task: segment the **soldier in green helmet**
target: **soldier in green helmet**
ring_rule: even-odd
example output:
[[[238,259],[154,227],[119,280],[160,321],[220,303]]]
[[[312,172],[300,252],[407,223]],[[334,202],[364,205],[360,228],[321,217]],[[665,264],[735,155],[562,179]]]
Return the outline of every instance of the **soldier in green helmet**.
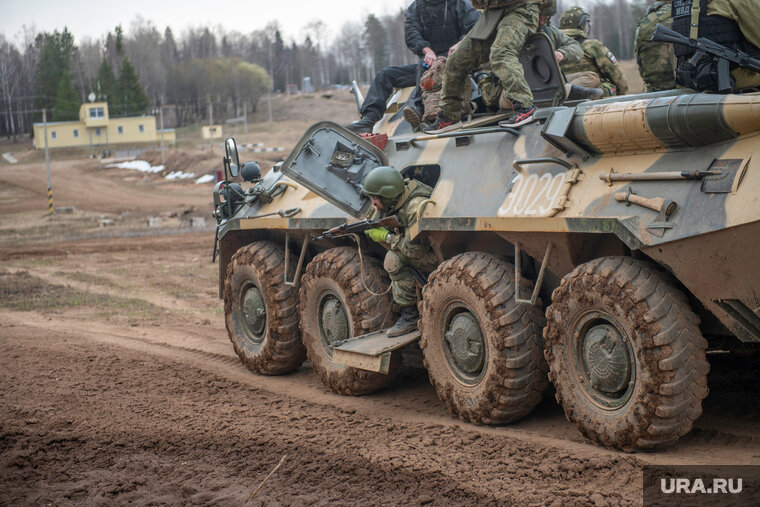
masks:
[[[421,272],[431,272],[437,267],[438,261],[426,237],[410,238],[410,228],[418,219],[418,212],[422,203],[430,197],[433,189],[417,180],[405,180],[396,169],[386,166],[380,166],[369,172],[363,182],[362,193],[370,197],[373,206],[381,217],[396,215],[403,228],[397,233],[393,233],[384,227],[371,229],[364,232],[371,240],[385,244],[389,249],[384,260],[384,267],[391,279],[391,288],[394,302],[401,307],[401,314],[394,326],[386,332],[389,337],[402,335],[415,329],[419,318],[416,283],[412,268]]]
[[[560,19],[560,30],[580,43],[585,55],[577,62],[563,61],[560,65],[567,78],[569,84],[602,89],[605,96],[622,95],[626,94],[628,90],[628,83],[613,53],[600,41],[596,39],[588,39],[591,19],[589,13],[579,6],[573,6],[564,12]]]
[[[651,41],[652,35],[657,24],[661,24],[669,28],[672,26],[671,5],[670,0],[656,2],[649,7],[644,16],[638,20],[634,39],[634,51],[640,74],[645,84],[646,91],[651,92],[672,89],[676,87],[675,78],[676,58],[671,44]]]

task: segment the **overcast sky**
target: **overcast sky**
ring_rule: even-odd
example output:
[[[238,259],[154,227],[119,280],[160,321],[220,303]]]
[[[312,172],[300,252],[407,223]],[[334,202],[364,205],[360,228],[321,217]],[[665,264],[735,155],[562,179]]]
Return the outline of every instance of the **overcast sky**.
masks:
[[[155,24],[161,32],[168,24],[179,38],[184,29],[191,26],[220,25],[228,31],[234,30],[246,33],[262,28],[269,22],[275,20],[279,22],[286,39],[302,40],[301,29],[312,20],[321,19],[328,25],[330,40],[336,35],[343,23],[350,20],[360,21],[368,14],[384,15],[407,7],[412,0],[259,0],[237,1],[220,0],[205,2],[197,2],[185,0],[101,0],[97,2],[78,0],[39,0],[35,1],[13,0],[0,0],[0,32],[13,41],[24,25],[30,26],[34,25],[37,31],[62,30],[65,25],[78,41],[85,37],[100,38],[120,23],[128,33],[130,24],[139,15]]]
[[[326,23],[329,29],[328,40],[336,36],[342,24],[348,21],[361,21],[370,13],[385,15],[407,7],[412,0],[256,0],[238,1],[220,0],[205,2],[195,2],[190,0],[102,0],[96,2],[80,0],[0,0],[0,32],[14,42],[24,26],[35,26],[36,31],[62,30],[65,26],[75,35],[75,42],[87,37],[99,38],[104,36],[120,23],[128,33],[131,22],[139,15],[155,24],[162,33],[166,26],[170,26],[177,37],[181,37],[182,31],[191,26],[212,26],[221,25],[227,31],[235,30],[244,33],[263,28],[269,21],[279,21],[285,40],[294,39],[299,42],[303,40],[302,29],[308,22],[319,19]],[[578,0],[565,5],[575,3],[586,6],[595,0]]]

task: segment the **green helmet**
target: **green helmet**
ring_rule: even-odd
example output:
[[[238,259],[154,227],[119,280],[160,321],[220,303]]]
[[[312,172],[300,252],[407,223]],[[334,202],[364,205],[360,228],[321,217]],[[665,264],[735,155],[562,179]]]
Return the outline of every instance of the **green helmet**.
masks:
[[[582,7],[574,6],[565,11],[560,18],[560,29],[578,29],[587,31],[587,26],[590,22],[590,15]]]
[[[366,195],[375,196],[390,200],[395,199],[404,192],[405,186],[404,180],[402,176],[397,170],[392,167],[386,166],[380,166],[371,170],[367,175],[364,180],[362,188],[362,193]]]
[[[557,0],[544,0],[540,7],[540,13],[539,11],[540,16],[544,16],[549,17],[553,16],[557,11]]]

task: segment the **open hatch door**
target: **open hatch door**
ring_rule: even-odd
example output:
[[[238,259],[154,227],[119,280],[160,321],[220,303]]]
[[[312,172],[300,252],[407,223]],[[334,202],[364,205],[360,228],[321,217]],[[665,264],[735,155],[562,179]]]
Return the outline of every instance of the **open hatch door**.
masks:
[[[386,155],[374,145],[333,122],[323,121],[310,127],[280,168],[283,173],[355,218],[360,219],[368,215],[370,208],[370,200],[360,195],[361,185],[367,173],[376,167],[388,164]]]
[[[523,66],[525,77],[534,97],[534,104],[540,107],[558,106],[565,100],[565,86],[566,80],[555,58],[552,43],[547,35],[539,32],[529,37],[519,54],[519,60]]]

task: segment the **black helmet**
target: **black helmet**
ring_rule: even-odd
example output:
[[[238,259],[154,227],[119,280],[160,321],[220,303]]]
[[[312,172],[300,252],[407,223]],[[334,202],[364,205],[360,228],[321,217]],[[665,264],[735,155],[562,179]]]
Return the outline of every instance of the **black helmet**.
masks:
[[[260,167],[258,163],[254,161],[250,161],[244,163],[241,169],[241,175],[243,180],[254,183],[259,181],[261,178],[261,171]]]

